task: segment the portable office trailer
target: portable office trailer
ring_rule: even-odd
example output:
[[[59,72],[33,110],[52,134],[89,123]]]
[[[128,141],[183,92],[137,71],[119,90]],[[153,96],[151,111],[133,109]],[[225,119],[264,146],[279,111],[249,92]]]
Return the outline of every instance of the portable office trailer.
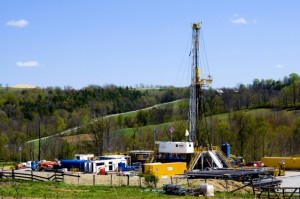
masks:
[[[99,173],[99,172],[101,168],[105,168],[105,172],[116,171],[117,171],[118,167],[118,163],[122,162],[123,163],[127,165],[127,160],[125,159],[108,159],[106,160],[97,160],[90,162],[92,163],[93,173]]]
[[[97,159],[100,160],[109,160],[113,159],[124,160],[126,160],[128,165],[129,164],[131,163],[131,158],[130,156],[120,155],[106,155],[102,156],[97,156]]]
[[[106,155],[102,156],[97,156],[98,159],[101,160],[118,159],[124,159],[127,157],[124,155]]]
[[[159,145],[159,153],[170,153],[185,154],[189,154],[194,153],[194,146],[193,142],[168,142],[158,141],[155,143]]]

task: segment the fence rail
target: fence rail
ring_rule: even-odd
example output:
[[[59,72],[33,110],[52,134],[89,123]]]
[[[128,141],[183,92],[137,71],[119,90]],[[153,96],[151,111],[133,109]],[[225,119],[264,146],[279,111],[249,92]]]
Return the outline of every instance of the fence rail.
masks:
[[[31,170],[31,173],[23,172],[17,172],[14,170],[10,170],[12,171],[0,171],[0,179],[3,178],[10,179],[15,180],[13,179],[18,179],[34,181],[49,181],[64,182],[64,177],[66,176],[75,177],[79,179],[80,177],[80,175],[75,175],[64,173],[62,173],[56,172],[51,175],[46,177],[41,175],[38,175],[34,174]]]

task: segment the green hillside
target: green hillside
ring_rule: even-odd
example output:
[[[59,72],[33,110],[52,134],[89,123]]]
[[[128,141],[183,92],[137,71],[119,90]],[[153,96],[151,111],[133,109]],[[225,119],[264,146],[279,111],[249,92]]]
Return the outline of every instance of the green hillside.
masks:
[[[76,91],[70,87],[58,88],[7,90],[3,87],[0,91],[0,157],[4,160],[17,161],[19,156],[18,147],[22,147],[22,159],[27,160],[36,159],[37,141],[40,133],[42,139],[42,159],[66,158],[75,153],[90,153],[99,154],[115,152],[123,152],[130,149],[152,149],[154,140],[154,131],[157,131],[156,140],[175,140],[185,140],[183,132],[188,129],[189,89],[169,87],[157,89],[136,89],[111,85],[103,87],[93,85]],[[240,85],[236,88],[220,88],[221,93],[211,88],[203,90],[203,116],[200,122],[199,145],[213,144],[218,145],[227,142],[231,144],[233,154],[255,160],[265,155],[272,156],[280,156],[300,154],[300,129],[299,115],[300,101],[300,78],[297,74],[293,73],[281,81],[255,79],[251,85]],[[171,125],[176,129],[172,135],[168,129]]]

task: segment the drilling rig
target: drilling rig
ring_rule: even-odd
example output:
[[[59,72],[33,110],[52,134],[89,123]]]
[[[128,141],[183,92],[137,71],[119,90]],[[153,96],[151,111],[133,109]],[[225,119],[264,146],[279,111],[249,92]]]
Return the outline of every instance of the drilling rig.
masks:
[[[212,79],[210,75],[206,78],[201,79],[200,76],[200,63],[199,40],[199,34],[201,26],[201,23],[194,23],[192,26],[192,63],[190,92],[189,113],[189,130],[190,128],[189,140],[194,142],[196,147],[201,142],[200,137],[200,130],[199,125],[202,118],[203,112],[204,114],[203,107],[202,87],[207,86],[208,86],[212,83]]]
[[[191,51],[192,55],[191,78],[190,90],[189,113],[188,112],[189,125],[189,129],[190,133],[188,134],[189,138],[189,141],[183,142],[171,142],[173,141],[166,142],[158,141],[155,143],[159,145],[158,152],[162,153],[189,154],[194,154],[194,146],[199,143],[200,138],[199,133],[199,123],[201,119],[203,112],[202,87],[207,86],[212,82],[210,75],[206,78],[200,78],[200,60],[199,39],[199,35],[201,26],[201,23],[192,23],[192,47]]]
[[[201,23],[193,23],[192,26],[192,48],[191,52],[192,56],[191,75],[190,93],[189,110],[188,116],[189,122],[189,127],[190,133],[188,134],[189,138],[189,141],[176,142],[172,141],[155,141],[158,147],[154,154],[155,156],[156,152],[161,154],[165,154],[161,156],[164,157],[175,154],[178,157],[182,156],[187,158],[185,159],[176,159],[176,161],[186,161],[188,164],[188,172],[195,168],[203,170],[203,169],[208,167],[213,168],[217,168],[232,167],[230,162],[228,159],[219,148],[215,146],[211,147],[209,142],[206,148],[203,143],[201,143],[200,128],[201,121],[204,114],[204,99],[203,95],[202,88],[209,86],[212,82],[212,78],[209,74],[206,78],[201,78],[200,71],[200,60],[199,36],[201,27]],[[163,162],[174,161],[174,159],[160,159],[159,161]],[[207,137],[209,140],[209,136],[207,133]],[[201,147],[197,146],[201,144]]]

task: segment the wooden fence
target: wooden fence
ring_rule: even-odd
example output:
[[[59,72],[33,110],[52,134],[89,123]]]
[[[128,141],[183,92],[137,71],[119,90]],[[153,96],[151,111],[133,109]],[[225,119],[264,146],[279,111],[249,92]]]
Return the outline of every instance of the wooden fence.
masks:
[[[78,179],[79,182],[80,175],[76,175],[64,173],[55,172],[53,173],[48,173],[52,175],[47,175],[49,176],[38,175],[34,174],[32,170],[30,173],[26,172],[16,172],[15,170],[12,170],[8,171],[0,171],[0,179],[4,179],[3,178],[15,180],[16,179],[26,180],[35,181],[51,181],[60,182],[64,182],[64,177],[67,176],[79,178]]]

